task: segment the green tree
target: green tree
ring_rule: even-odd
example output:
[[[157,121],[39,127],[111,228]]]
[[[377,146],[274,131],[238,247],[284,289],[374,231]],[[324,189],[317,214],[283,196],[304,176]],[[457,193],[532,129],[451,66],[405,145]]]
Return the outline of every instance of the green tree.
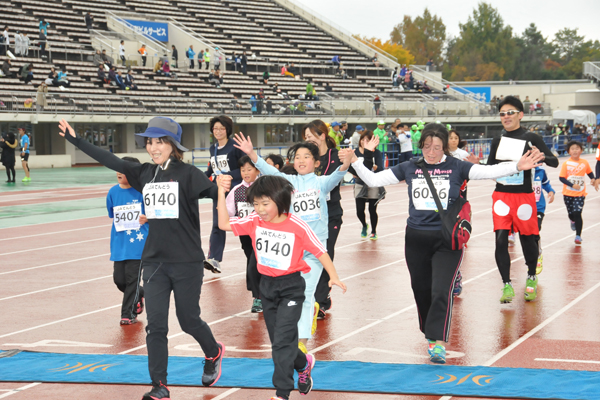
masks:
[[[459,24],[460,30],[459,36],[449,49],[446,63],[444,69],[446,79],[455,80],[497,80],[511,77],[514,69],[516,59],[519,54],[516,41],[512,34],[512,27],[504,25],[504,21],[496,9],[486,2],[480,2],[465,24]]]
[[[584,37],[579,35],[578,34],[578,28],[574,29],[564,28],[556,33],[553,43],[555,47],[555,55],[565,63],[569,63],[575,54],[581,51],[581,48],[584,43]]]
[[[551,79],[552,72],[546,70],[546,62],[551,56],[553,52],[553,47],[550,42],[549,44],[533,22],[525,30],[520,37],[515,38],[517,47],[519,54],[516,59],[512,78],[516,80],[524,80]]]
[[[436,15],[432,15],[426,7],[422,16],[417,16],[414,20],[409,16],[405,15],[402,22],[394,27],[390,35],[391,43],[400,45],[407,49],[415,58],[415,63],[423,65],[432,58],[435,64],[439,64],[442,60],[442,53],[446,38],[446,27],[441,18]]]

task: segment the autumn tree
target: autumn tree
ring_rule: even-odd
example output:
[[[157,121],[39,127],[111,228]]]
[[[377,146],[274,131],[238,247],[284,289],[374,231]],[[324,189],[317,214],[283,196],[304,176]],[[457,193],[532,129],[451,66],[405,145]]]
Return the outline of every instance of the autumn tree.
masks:
[[[393,43],[389,40],[383,43],[381,39],[361,37],[357,35],[354,35],[355,38],[365,43],[371,44],[373,46],[378,48],[387,53],[395,58],[399,64],[413,64],[415,60],[414,56],[406,49],[401,45]]]
[[[391,43],[400,45],[407,49],[415,58],[415,63],[421,65],[426,64],[428,60],[433,59],[434,64],[440,64],[442,60],[443,49],[446,39],[446,27],[441,18],[436,15],[432,15],[426,7],[422,16],[417,16],[414,20],[409,16],[405,15],[402,22],[394,27],[390,35]]]

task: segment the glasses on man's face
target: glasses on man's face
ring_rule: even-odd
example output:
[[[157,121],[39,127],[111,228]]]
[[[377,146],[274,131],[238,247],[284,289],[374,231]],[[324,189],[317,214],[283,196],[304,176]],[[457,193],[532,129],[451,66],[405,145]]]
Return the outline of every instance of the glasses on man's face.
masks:
[[[226,128],[224,127],[213,127],[213,132],[217,131],[218,132],[222,132],[226,131]]]
[[[502,117],[506,116],[507,115],[511,116],[520,112],[521,111],[515,110],[510,110],[506,112],[499,112],[499,116]]]

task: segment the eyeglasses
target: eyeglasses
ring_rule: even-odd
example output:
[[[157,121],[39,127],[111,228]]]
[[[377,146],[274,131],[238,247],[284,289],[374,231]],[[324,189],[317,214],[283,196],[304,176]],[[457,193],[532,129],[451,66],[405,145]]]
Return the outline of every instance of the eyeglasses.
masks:
[[[213,127],[213,132],[216,131],[223,132],[221,131],[226,131],[226,128],[224,127]]]
[[[507,115],[511,116],[520,112],[521,111],[515,110],[510,110],[506,112],[499,112],[499,116],[502,117],[506,116]]]

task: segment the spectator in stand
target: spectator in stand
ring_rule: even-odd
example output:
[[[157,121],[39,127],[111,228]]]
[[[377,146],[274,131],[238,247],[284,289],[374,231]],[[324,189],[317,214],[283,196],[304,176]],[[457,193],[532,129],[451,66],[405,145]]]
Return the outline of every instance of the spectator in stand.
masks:
[[[407,69],[406,65],[402,65],[401,69],[399,74],[401,79],[400,80],[400,81],[404,81],[406,75]]]
[[[341,121],[340,124],[341,124],[340,129],[341,134],[342,132],[343,138],[344,140],[349,139],[351,135],[350,134],[348,131],[348,123],[345,121]]]
[[[528,95],[527,97],[526,95],[525,101],[524,99],[523,104],[525,112],[530,113],[531,113],[530,106],[531,106],[531,102]]]
[[[428,86],[427,81],[426,79],[423,84],[422,91],[422,93],[431,93],[432,91],[430,87]]]
[[[125,67],[126,60],[125,53],[125,49],[124,40],[122,40],[120,41],[119,50],[119,56],[122,62],[122,66]]]
[[[220,88],[223,83],[223,76],[224,74],[219,70],[217,71],[215,71],[215,78],[218,80],[219,84],[218,83],[217,88]]]
[[[204,61],[204,52],[201,48],[197,54],[198,66],[199,71],[200,70],[202,70],[202,66]]]
[[[263,107],[265,98],[263,89],[261,88],[257,96],[257,112],[260,116],[262,113]]]
[[[257,114],[257,101],[254,95],[251,95],[249,102],[251,106],[251,111],[253,115],[256,114]]]
[[[21,56],[22,52],[22,36],[19,30],[17,30],[14,36],[14,55],[17,56]]]
[[[355,149],[359,147],[360,142],[360,138],[363,132],[364,132],[364,128],[360,125],[356,126],[355,131],[351,137],[349,142],[353,149]]]
[[[314,99],[313,98],[313,95],[312,95],[314,88],[312,84],[312,81],[309,79],[306,86],[305,99],[310,100]]]
[[[426,64],[426,71],[433,71],[433,59],[429,59],[427,63]]]
[[[172,75],[169,63],[168,62],[164,62],[162,68],[162,70],[164,74],[164,76],[169,77],[173,76]]]
[[[373,100],[374,107],[373,105],[373,107],[376,115],[378,116],[380,113],[381,100],[377,94]]]
[[[115,76],[115,82],[120,89],[123,90],[129,90],[128,86],[127,88],[120,73],[121,72],[116,71]]]
[[[196,53],[193,48],[193,45],[190,45],[186,52],[187,57],[189,60],[189,67],[190,69],[194,69],[194,61]],[[200,60],[199,58],[199,67],[201,70],[201,65]]]
[[[159,59],[155,65],[153,69],[154,74],[158,76],[162,76],[164,75],[163,66],[163,61]]]
[[[33,72],[32,73],[33,68],[32,64],[28,63],[25,63],[21,68],[20,73],[19,80],[23,81],[26,84],[33,84],[30,82],[34,79]]]
[[[93,57],[93,61],[96,66],[100,66],[104,68],[104,62],[102,58],[102,55],[100,50],[96,50],[96,52]]]
[[[45,80],[45,83],[48,85],[58,86],[58,77],[55,67],[51,67],[51,71],[50,72]],[[103,67],[102,70],[103,71],[104,71]]]
[[[110,82],[116,82],[116,67],[111,67],[109,71],[108,76]]]
[[[246,75],[247,73],[247,61],[248,61],[246,52],[244,51],[241,57],[240,61],[242,70],[242,74]]]
[[[375,55],[371,58],[371,62],[375,65],[374,66],[378,68],[380,65],[379,60],[378,62],[377,54],[373,54]]]
[[[39,23],[39,29],[44,31],[44,33],[47,37],[47,31],[50,26],[50,25],[48,22],[47,23],[43,17]]]
[[[144,44],[143,43],[141,47],[138,51],[138,52],[141,56],[142,62],[142,66],[144,67],[146,66],[147,56],[148,52],[147,54],[146,45]]]
[[[274,113],[273,106],[272,102],[270,97],[266,97],[266,111],[269,116],[273,114]]]
[[[125,78],[125,85],[131,90],[137,90],[138,88],[136,84],[134,82],[133,71],[130,69],[129,69]]]
[[[13,73],[10,70],[12,62],[10,58],[9,58],[5,60],[2,67],[2,73],[3,77],[7,78],[11,78],[13,77]]]
[[[335,55],[331,60],[331,61],[336,68],[335,72],[339,71],[340,69],[341,62],[341,58],[339,55]]]
[[[87,12],[85,16],[85,20],[86,26],[89,32],[93,27],[93,22],[94,18],[91,14],[90,12]]]
[[[534,109],[536,113],[543,113],[543,108],[540,102],[539,103],[539,99],[536,98],[534,105]]]
[[[277,81],[273,86],[272,89],[273,93],[280,93],[280,90],[278,86],[278,85]]]
[[[324,86],[325,92],[333,92],[333,88],[329,85],[330,84],[326,82],[325,84],[324,82]]]
[[[30,40],[27,32],[24,32],[22,35],[22,56],[27,57],[28,57],[28,53],[30,44]]]
[[[99,81],[99,84],[102,85],[106,83],[110,83],[109,79],[107,78],[106,73],[104,69],[102,64],[98,66],[97,76]],[[50,74],[49,77],[46,81],[48,81],[50,78]],[[51,69],[54,70],[54,68]]]
[[[268,81],[270,77],[270,75],[268,71],[265,71],[262,76],[263,83],[266,85],[268,84]]]
[[[206,70],[209,70],[210,64],[210,59],[211,61],[210,54],[208,47],[207,49],[205,49],[203,56],[204,62],[206,66]]]
[[[348,79],[349,77],[347,73],[346,74],[345,70],[341,70],[340,73],[340,77],[343,79]]]
[[[391,78],[393,86],[394,87],[398,87],[399,85],[397,78],[398,76],[398,69],[399,68],[395,67],[391,74]]]
[[[174,46],[176,45],[172,45],[172,64],[174,68],[178,68],[178,52],[176,47]]]
[[[238,111],[240,110],[242,106],[239,104],[238,97],[234,95],[232,100],[231,101],[233,111]]]
[[[58,86],[63,87],[70,87],[70,83],[68,79],[68,75],[67,71],[66,66],[63,66],[60,72],[58,73],[57,78]]]
[[[110,68],[112,68],[114,64],[114,59],[106,54],[106,50],[104,49],[103,48],[101,56],[104,63],[106,65]]]
[[[10,42],[10,40],[8,30],[10,29],[6,25],[2,34],[0,49],[0,55],[6,55],[9,48]]]
[[[216,47],[215,50],[215,52],[213,60],[214,69],[215,71],[219,71],[220,70],[221,58],[221,54],[218,47]]]

